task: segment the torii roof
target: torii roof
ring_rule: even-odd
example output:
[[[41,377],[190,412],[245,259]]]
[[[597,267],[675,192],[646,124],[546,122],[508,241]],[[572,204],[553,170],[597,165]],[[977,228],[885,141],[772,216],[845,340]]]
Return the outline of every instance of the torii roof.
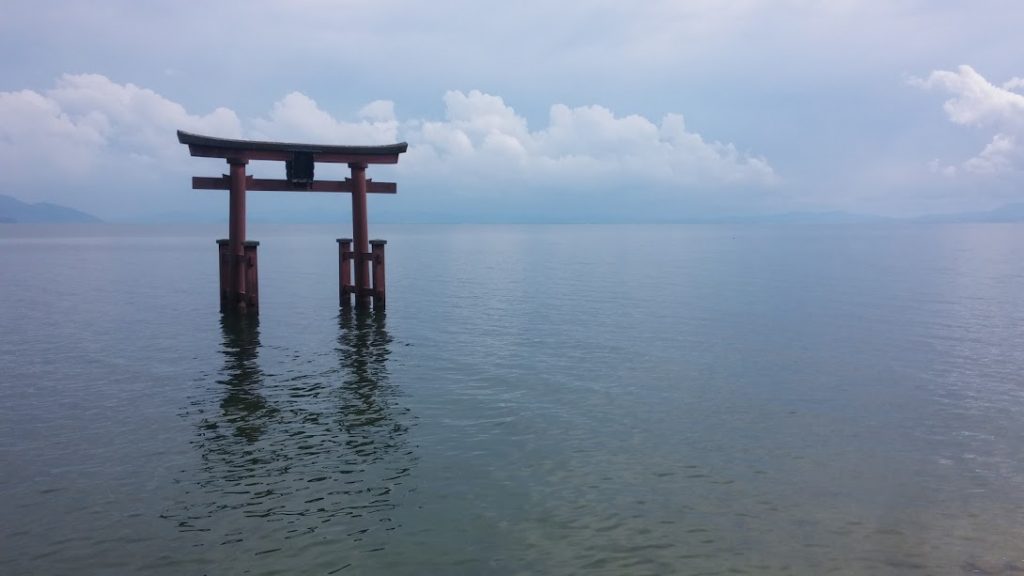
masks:
[[[330,145],[244,140],[211,137],[177,130],[178,141],[188,146],[191,155],[195,157],[211,157],[244,160],[269,160],[290,161],[294,159],[297,153],[312,154],[314,162],[353,163],[351,162],[393,164],[398,162],[398,155],[407,151],[408,145],[405,141],[395,144],[371,146],[357,145]]]

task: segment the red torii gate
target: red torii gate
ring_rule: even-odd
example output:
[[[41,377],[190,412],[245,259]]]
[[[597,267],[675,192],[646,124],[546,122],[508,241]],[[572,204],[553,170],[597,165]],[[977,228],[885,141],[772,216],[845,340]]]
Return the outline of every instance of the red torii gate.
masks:
[[[339,239],[339,297],[341,307],[351,306],[350,295],[354,295],[356,307],[367,307],[372,299],[374,308],[383,308],[386,300],[384,269],[384,240],[368,241],[366,193],[397,193],[397,184],[387,182],[374,182],[366,178],[367,164],[397,164],[399,154],[406,152],[408,143],[374,146],[321,145],[225,139],[194,134],[178,130],[177,134],[179,142],[188,146],[192,157],[225,158],[230,167],[230,174],[219,177],[192,177],[192,189],[229,190],[229,238],[218,241],[220,258],[220,311],[238,311],[258,312],[257,241],[246,241],[245,196],[246,190],[263,191],[347,192],[352,194],[352,239]],[[283,161],[286,165],[286,179],[256,179],[245,174],[245,166],[251,160]],[[352,177],[339,181],[313,179],[315,162],[348,163]],[[350,263],[355,260],[355,283],[350,282]],[[372,287],[370,271],[371,261],[373,265]]]

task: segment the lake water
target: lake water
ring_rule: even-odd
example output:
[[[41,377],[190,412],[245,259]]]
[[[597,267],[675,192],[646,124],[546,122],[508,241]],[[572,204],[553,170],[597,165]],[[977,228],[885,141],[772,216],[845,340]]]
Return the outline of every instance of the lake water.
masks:
[[[389,306],[386,314],[339,314],[335,237],[349,233],[346,226],[250,226],[250,238],[260,240],[261,313],[258,320],[223,319],[218,311],[216,245],[226,227],[0,226],[0,574],[867,574],[1016,574],[1024,562],[1024,225],[886,225],[860,226],[374,226],[371,235],[388,239]]]

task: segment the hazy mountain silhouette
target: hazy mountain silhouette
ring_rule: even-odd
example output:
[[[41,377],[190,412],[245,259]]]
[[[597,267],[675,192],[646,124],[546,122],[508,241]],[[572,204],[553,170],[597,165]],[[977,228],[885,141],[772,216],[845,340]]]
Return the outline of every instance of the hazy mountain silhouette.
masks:
[[[1024,222],[1024,203],[1011,203],[986,211],[929,215],[916,218],[914,220],[925,222],[974,222],[993,223]]]
[[[73,223],[100,222],[99,218],[84,212],[63,206],[45,202],[31,204],[23,202],[13,197],[0,194],[0,222],[5,223]]]

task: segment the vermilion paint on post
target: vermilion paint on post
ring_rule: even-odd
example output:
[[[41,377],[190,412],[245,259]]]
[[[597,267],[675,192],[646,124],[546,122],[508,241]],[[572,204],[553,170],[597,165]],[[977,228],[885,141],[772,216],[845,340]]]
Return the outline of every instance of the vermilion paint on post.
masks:
[[[357,306],[365,306],[368,302],[370,297],[369,254],[367,215],[366,163],[350,163],[353,186],[352,197],[352,224],[355,259],[355,300]]]
[[[248,264],[245,254],[246,230],[245,178],[245,168],[247,160],[236,158],[227,158],[230,168],[229,215],[229,241],[230,257],[227,264],[232,282],[229,296],[230,302],[221,302],[222,311],[231,306],[237,306],[241,311],[246,311],[249,307],[249,299],[246,294],[246,281],[248,273]],[[254,302],[253,307],[259,306]],[[222,258],[222,267],[224,262]]]
[[[375,309],[384,309],[386,298],[385,273],[385,250],[386,240],[370,240],[373,263],[373,284],[372,289]]]
[[[347,238],[337,239],[339,246],[339,301],[341,306],[345,307],[350,305],[353,289],[351,272],[352,250],[352,239]]]

